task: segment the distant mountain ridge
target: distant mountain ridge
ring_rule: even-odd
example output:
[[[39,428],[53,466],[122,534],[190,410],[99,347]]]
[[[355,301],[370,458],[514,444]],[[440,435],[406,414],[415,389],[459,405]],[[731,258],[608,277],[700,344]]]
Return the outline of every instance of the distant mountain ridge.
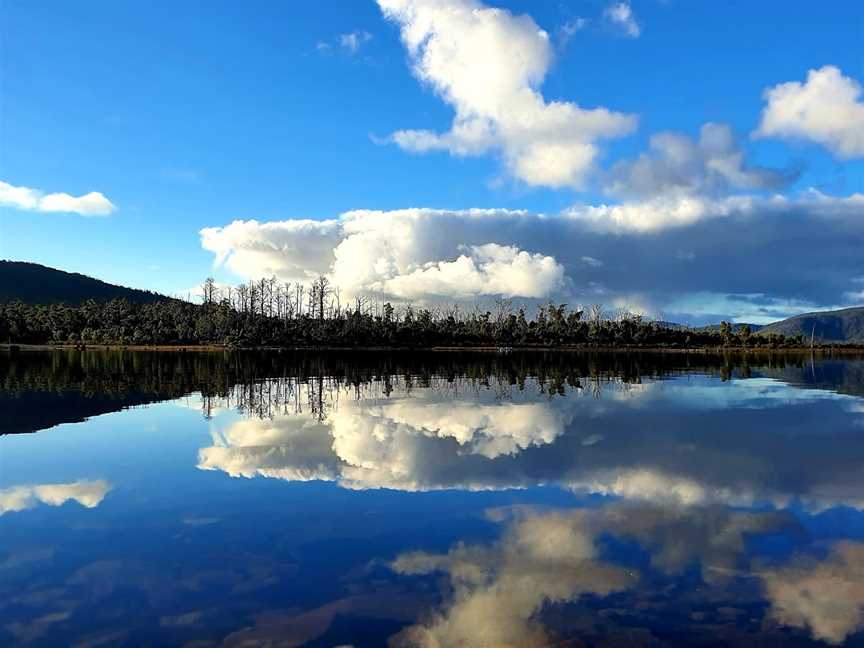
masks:
[[[838,310],[807,313],[791,317],[787,319],[763,326],[757,334],[762,335],[772,333],[790,336],[803,335],[808,341],[811,337],[820,342],[845,342],[864,343],[864,307],[853,307]]]
[[[18,300],[31,304],[67,303],[73,306],[90,299],[101,301],[120,298],[136,303],[144,303],[171,299],[157,293],[115,285],[81,274],[67,272],[35,263],[18,261],[0,260],[0,303]]]

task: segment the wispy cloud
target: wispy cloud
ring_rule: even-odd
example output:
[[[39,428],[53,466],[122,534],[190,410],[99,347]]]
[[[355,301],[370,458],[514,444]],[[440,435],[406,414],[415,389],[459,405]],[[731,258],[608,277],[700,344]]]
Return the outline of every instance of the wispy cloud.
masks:
[[[576,34],[588,25],[588,19],[583,17],[576,17],[566,22],[559,27],[557,31],[558,35],[558,41],[559,47],[565,47]]]
[[[329,53],[338,48],[350,56],[354,56],[358,54],[363,46],[373,39],[373,34],[365,30],[360,29],[347,33],[341,34],[333,41],[320,41],[316,43],[316,50],[322,53]]]
[[[367,31],[363,30],[356,30],[350,33],[340,35],[339,40],[340,46],[351,54],[356,54],[362,46],[373,38],[373,35]]]
[[[632,38],[636,38],[640,36],[641,32],[641,28],[637,21],[629,2],[620,2],[611,5],[605,10],[604,15],[608,20],[621,27],[626,35]]]

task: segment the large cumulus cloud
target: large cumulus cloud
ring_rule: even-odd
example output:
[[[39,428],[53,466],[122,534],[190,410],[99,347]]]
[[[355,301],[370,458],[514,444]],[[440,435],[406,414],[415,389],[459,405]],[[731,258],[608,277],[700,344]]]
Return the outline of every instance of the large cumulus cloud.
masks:
[[[658,196],[612,204],[577,205],[556,215],[497,209],[443,210],[414,208],[390,211],[355,210],[326,221],[290,220],[265,223],[252,220],[201,230],[202,245],[239,276],[252,278],[273,274],[288,281],[306,281],[320,273],[326,273],[347,294],[380,294],[390,298],[439,300],[500,294],[530,298],[560,298],[573,303],[603,303],[686,317],[695,313],[688,300],[725,300],[718,315],[775,319],[795,311],[845,304],[860,286],[854,279],[864,275],[864,196],[833,197],[811,190],[792,198],[740,196],[711,199],[694,194]]]
[[[500,152],[509,174],[530,185],[553,187],[581,186],[598,155],[597,140],[625,135],[635,128],[635,117],[602,108],[585,109],[570,101],[547,101],[538,90],[551,66],[552,52],[549,36],[527,15],[517,16],[504,9],[490,7],[476,0],[378,0],[384,15],[399,26],[402,40],[408,52],[414,75],[434,90],[456,113],[450,130],[440,133],[427,130],[399,130],[390,139],[403,149],[419,153],[441,149],[460,156],[481,154],[491,151]]]
[[[533,254],[520,250],[514,246],[506,246],[490,243],[485,245],[465,247],[456,260],[431,262],[407,272],[382,281],[373,287],[379,291],[403,299],[421,299],[433,296],[444,298],[468,298],[480,295],[499,295],[535,298],[541,298],[551,294],[562,287],[565,269],[553,257],[540,254]]]

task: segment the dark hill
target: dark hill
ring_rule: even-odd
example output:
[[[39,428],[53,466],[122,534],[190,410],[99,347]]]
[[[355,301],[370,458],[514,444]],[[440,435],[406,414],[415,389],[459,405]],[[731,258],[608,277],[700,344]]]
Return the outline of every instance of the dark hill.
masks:
[[[67,303],[73,305],[91,299],[100,301],[121,298],[136,303],[144,303],[169,299],[156,293],[124,287],[108,283],[77,273],[71,273],[29,262],[0,260],[0,303],[18,300],[31,304]]]
[[[826,342],[845,342],[864,343],[864,307],[854,307],[839,310],[809,313],[796,316],[764,326],[760,329],[759,334],[777,333],[791,336],[802,335],[808,340],[813,336],[817,341]]]

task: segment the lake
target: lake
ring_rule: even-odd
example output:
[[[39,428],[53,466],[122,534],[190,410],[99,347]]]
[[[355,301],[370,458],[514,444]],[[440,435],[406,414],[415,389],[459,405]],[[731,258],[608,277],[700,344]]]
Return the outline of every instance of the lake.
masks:
[[[207,353],[24,351],[0,357],[0,646],[419,646],[864,645],[864,359],[801,354],[562,353]]]

